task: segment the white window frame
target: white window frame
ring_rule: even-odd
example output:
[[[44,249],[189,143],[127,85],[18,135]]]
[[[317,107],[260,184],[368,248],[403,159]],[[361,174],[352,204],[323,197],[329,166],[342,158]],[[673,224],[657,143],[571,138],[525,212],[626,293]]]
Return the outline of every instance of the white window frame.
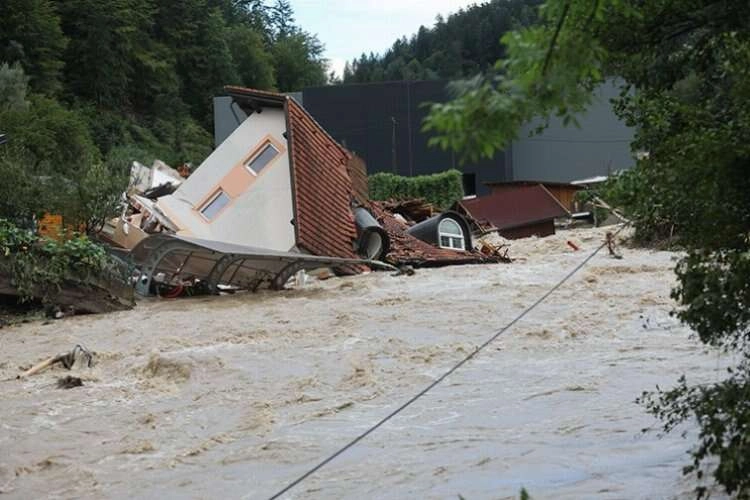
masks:
[[[466,250],[464,230],[461,226],[455,219],[447,217],[440,221],[438,225],[438,245],[442,248],[457,250]],[[442,228],[445,221],[449,221],[456,225],[458,229],[458,233],[452,232],[445,232]],[[448,238],[448,243],[446,246],[443,242],[443,238]]]
[[[217,216],[231,204],[232,199],[224,190],[220,189],[200,207],[199,212],[203,218],[209,222],[215,220]],[[211,217],[205,214],[205,211],[218,199],[223,195],[227,198],[227,202]]]
[[[245,162],[244,164],[248,171],[257,177],[261,171],[267,167],[271,163],[272,163],[281,152],[277,146],[270,141],[266,140],[263,144],[250,159]],[[250,165],[257,160],[269,147],[275,151],[275,155],[258,171],[257,171]]]

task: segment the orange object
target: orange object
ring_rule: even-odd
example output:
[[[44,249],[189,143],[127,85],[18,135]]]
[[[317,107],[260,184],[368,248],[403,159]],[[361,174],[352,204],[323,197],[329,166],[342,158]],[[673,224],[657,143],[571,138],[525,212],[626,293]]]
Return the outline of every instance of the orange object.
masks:
[[[45,213],[38,223],[38,232],[40,236],[49,238],[60,241],[63,236],[63,219],[62,215]]]

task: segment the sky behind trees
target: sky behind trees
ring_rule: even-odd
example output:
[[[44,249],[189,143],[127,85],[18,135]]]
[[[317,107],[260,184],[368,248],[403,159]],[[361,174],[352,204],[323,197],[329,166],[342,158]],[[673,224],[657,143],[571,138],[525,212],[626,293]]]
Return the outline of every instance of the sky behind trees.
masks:
[[[484,2],[474,0],[291,0],[297,22],[307,31],[317,34],[319,38],[325,45],[325,57],[330,60],[331,67],[338,75],[342,74],[345,62],[358,57],[364,52],[380,53],[389,48],[396,39],[405,35],[409,37],[417,31],[420,25],[432,26],[438,13],[444,17],[472,4]]]

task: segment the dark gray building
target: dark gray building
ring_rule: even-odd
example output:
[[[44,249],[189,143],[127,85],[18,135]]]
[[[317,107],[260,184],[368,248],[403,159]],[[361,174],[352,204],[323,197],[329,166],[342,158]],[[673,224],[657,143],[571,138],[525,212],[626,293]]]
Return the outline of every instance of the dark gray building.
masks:
[[[568,182],[573,180],[603,175],[634,166],[635,162],[630,146],[633,139],[633,131],[617,118],[613,111],[610,99],[619,96],[619,88],[612,82],[607,82],[598,89],[591,104],[586,112],[577,117],[580,128],[573,125],[563,126],[561,119],[551,119],[548,127],[541,135],[529,136],[529,132],[533,130],[537,124],[531,124],[519,133],[519,137],[506,151],[511,172],[512,180],[534,180],[550,182]]]
[[[461,165],[454,153],[427,146],[429,136],[420,129],[428,110],[427,102],[444,102],[449,98],[445,81],[400,81],[392,82],[307,88],[300,94],[293,95],[334,138],[366,160],[368,173],[391,172],[406,176],[436,173],[455,167],[464,173],[464,187],[466,194],[488,194],[485,182],[518,180],[567,181],[597,175],[605,175],[614,170],[628,168],[634,163],[630,151],[631,131],[615,117],[608,99],[616,95],[616,89],[611,83],[602,87],[589,111],[579,118],[581,128],[563,127],[559,120],[552,120],[548,129],[542,135],[527,137],[530,126],[520,133],[522,137],[493,158]],[[216,97],[215,102],[215,142],[220,144],[247,116],[227,97]]]

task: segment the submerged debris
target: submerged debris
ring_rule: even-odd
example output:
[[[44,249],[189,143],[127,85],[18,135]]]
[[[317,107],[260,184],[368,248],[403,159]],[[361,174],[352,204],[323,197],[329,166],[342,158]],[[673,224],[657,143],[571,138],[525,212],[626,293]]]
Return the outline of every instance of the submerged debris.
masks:
[[[83,386],[83,382],[81,378],[68,375],[57,380],[57,387],[60,389],[69,389]]]
[[[69,370],[75,366],[86,367],[91,367],[93,364],[93,354],[79,343],[70,351],[53,356],[35,365],[16,378],[25,378],[39,373],[56,364],[60,364],[65,368]]]

